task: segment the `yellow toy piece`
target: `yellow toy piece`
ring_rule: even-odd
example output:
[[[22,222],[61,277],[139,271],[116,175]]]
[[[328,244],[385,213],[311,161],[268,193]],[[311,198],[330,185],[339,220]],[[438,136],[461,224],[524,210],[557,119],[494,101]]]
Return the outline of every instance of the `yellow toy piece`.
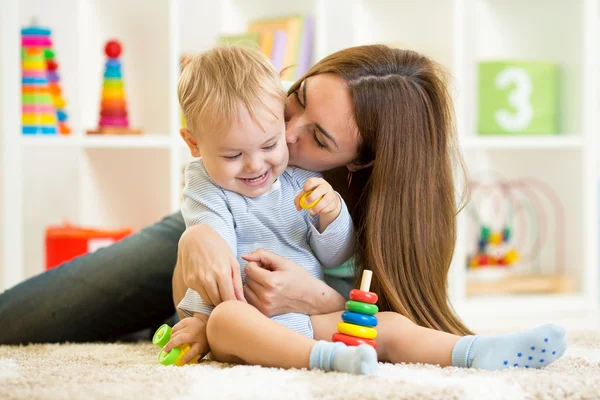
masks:
[[[313,191],[308,191],[310,192],[305,193],[300,199],[299,203],[302,208],[306,210],[310,209],[316,205],[321,199],[322,197],[318,199],[310,204],[308,204],[306,203],[306,199],[312,192]]]
[[[351,336],[367,339],[373,339],[377,336],[377,332],[375,329],[368,327],[352,324],[344,322],[337,323],[338,332],[344,334]]]

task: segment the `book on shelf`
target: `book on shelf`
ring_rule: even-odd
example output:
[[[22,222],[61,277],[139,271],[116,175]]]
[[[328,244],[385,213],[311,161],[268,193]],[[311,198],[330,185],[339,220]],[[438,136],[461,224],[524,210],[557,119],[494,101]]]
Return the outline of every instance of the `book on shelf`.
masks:
[[[296,80],[306,73],[312,64],[313,60],[314,36],[315,24],[313,15],[290,15],[277,18],[258,19],[250,22],[245,33],[234,35],[223,35],[218,38],[218,43],[235,44],[244,44],[257,48],[270,59],[277,70],[282,71],[282,80]]]

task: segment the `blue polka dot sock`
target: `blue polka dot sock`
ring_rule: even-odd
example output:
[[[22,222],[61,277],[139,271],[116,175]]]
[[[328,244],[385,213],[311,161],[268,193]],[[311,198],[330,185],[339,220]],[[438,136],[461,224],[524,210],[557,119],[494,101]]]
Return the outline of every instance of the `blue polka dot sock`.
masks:
[[[374,373],[378,365],[377,356],[375,349],[368,345],[352,346],[348,346],[341,342],[334,343],[320,340],[316,342],[311,351],[309,369],[319,369],[327,371],[333,371],[346,372],[354,374],[370,375]]]
[[[456,343],[452,353],[452,366],[467,368],[475,368],[489,370],[497,370],[511,367],[530,368],[542,368],[548,365],[563,355],[567,346],[566,330],[558,325],[547,324],[528,331],[494,336],[464,336]]]

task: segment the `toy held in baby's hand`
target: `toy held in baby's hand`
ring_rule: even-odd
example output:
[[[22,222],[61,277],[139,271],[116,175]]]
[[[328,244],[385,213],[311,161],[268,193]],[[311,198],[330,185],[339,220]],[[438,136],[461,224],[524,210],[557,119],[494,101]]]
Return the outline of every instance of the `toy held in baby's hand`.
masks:
[[[313,202],[309,204],[306,203],[306,199],[313,191],[311,190],[306,193],[300,198],[299,203],[302,208],[306,210],[308,210],[315,206],[322,198],[323,196],[319,198]]]
[[[377,335],[376,327],[378,322],[375,314],[379,311],[376,303],[378,299],[378,295],[369,291],[372,275],[372,271],[364,269],[360,287],[360,290],[354,289],[350,291],[350,300],[346,302],[346,307],[347,311],[342,314],[342,321],[337,326],[338,332],[333,334],[332,339],[333,342],[341,342],[351,346],[357,346],[361,344],[367,344],[376,349],[376,343],[374,339]]]
[[[168,324],[163,324],[155,333],[152,340],[153,344],[158,345],[161,349],[158,355],[158,362],[166,366],[166,365],[170,365],[183,366],[182,360],[185,355],[190,349],[189,344],[182,344],[174,348],[169,352],[165,352],[163,348],[170,340],[172,328]],[[199,361],[200,356],[197,356],[187,363],[195,363]]]

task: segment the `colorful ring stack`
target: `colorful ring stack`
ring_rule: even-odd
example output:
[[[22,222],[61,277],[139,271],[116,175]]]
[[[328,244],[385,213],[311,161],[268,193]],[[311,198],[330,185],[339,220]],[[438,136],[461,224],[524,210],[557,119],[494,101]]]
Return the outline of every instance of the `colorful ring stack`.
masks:
[[[370,270],[364,270],[360,290],[354,289],[350,292],[350,300],[346,302],[346,307],[347,311],[342,314],[342,322],[338,323],[337,328],[338,332],[333,334],[332,339],[333,342],[342,342],[350,346],[357,346],[361,344],[368,344],[376,349],[376,344],[375,339],[377,335],[376,328],[378,321],[375,315],[378,311],[377,303],[378,297],[375,293],[369,292],[370,283],[372,274]]]
[[[62,95],[62,91],[59,83],[60,79],[58,73],[58,64],[55,60],[55,54],[53,50],[49,48],[44,50],[48,71],[49,89],[57,115],[58,123],[58,129],[60,134],[70,134],[71,130],[67,123],[67,114],[65,110],[66,102]]]
[[[129,124],[127,112],[126,100],[121,69],[121,62],[119,58],[122,50],[121,45],[116,40],[108,41],[105,47],[105,53],[108,57],[106,62],[103,83],[101,106],[99,125],[100,128],[128,128]]]
[[[21,29],[22,57],[22,133],[27,135],[34,134],[56,134],[56,112],[49,89],[46,60],[44,50],[51,47],[50,30],[34,26]]]

